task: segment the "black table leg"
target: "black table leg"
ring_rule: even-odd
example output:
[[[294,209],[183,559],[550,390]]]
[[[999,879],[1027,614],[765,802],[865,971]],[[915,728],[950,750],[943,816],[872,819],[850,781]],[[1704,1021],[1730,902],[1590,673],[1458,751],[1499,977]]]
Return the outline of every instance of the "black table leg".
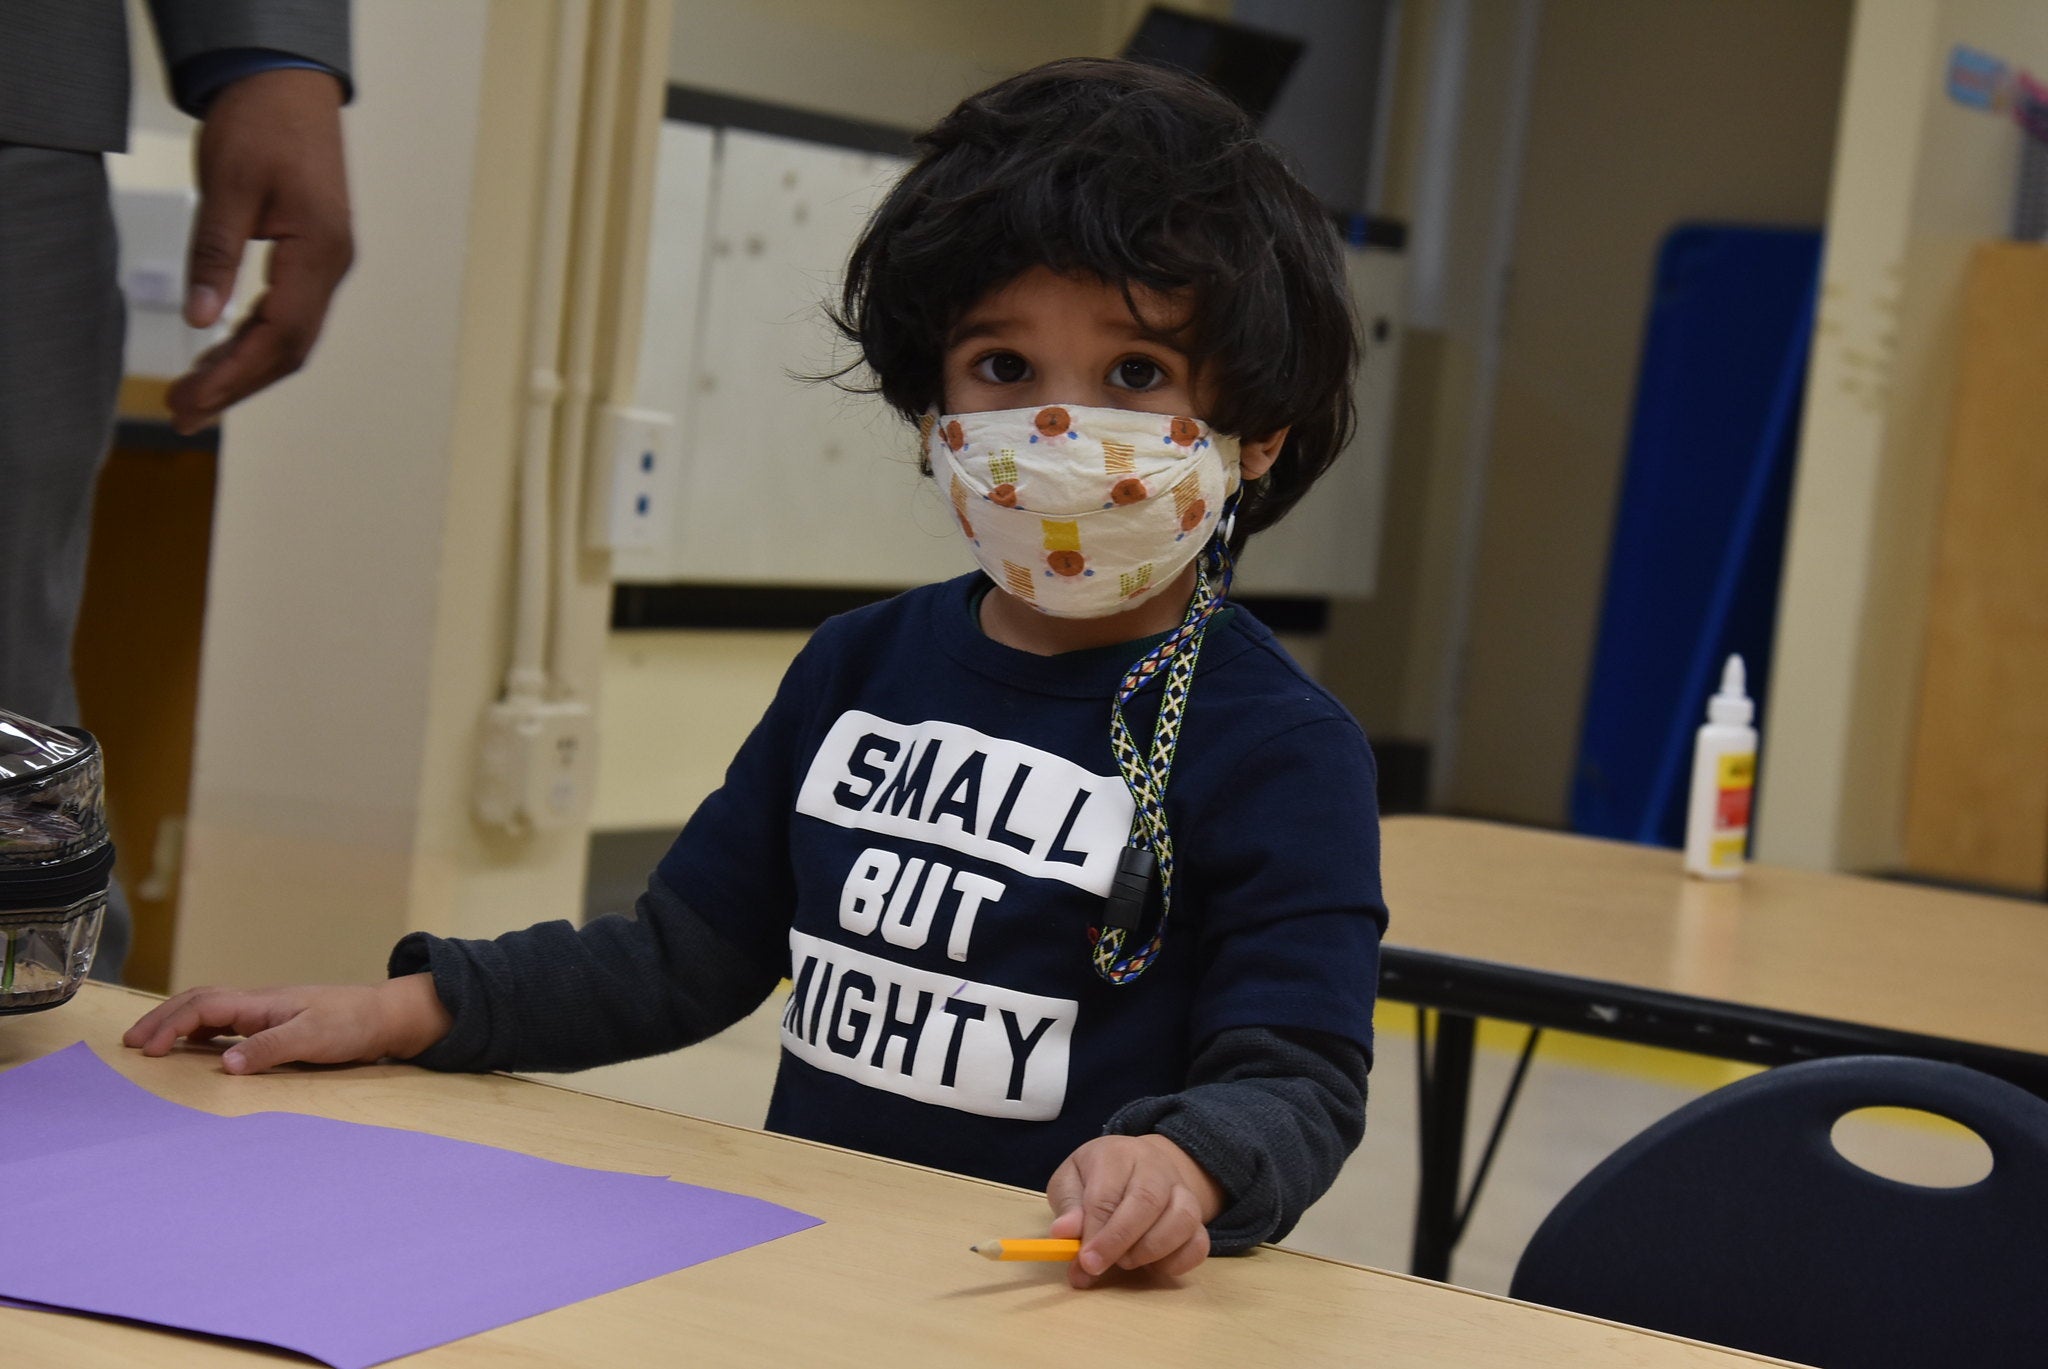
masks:
[[[1458,1233],[1461,1171],[1476,1030],[1474,1018],[1440,1011],[1433,1013],[1435,1027],[1422,1069],[1419,1096],[1419,1170],[1418,1200],[1410,1271],[1419,1276],[1447,1282]]]

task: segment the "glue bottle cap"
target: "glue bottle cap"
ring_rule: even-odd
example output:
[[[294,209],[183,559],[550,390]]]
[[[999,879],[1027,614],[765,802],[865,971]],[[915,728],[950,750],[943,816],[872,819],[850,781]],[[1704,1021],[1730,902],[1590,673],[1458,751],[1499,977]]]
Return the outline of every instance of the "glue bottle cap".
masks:
[[[1710,723],[1728,725],[1749,725],[1755,712],[1753,702],[1745,693],[1745,671],[1742,657],[1738,654],[1730,654],[1725,664],[1719,691],[1709,701],[1708,714]]]

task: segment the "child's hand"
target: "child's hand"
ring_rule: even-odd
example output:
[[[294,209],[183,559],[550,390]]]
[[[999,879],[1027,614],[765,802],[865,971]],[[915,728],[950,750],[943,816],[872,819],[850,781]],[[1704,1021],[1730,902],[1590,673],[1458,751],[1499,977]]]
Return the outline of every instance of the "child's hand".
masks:
[[[1048,1234],[1082,1240],[1081,1254],[1068,1268],[1069,1283],[1076,1288],[1090,1287],[1112,1265],[1132,1270],[1151,1265],[1167,1275],[1185,1274],[1204,1260],[1210,1247],[1205,1224],[1222,1210],[1226,1198],[1219,1186],[1185,1151],[1162,1135],[1102,1136],[1079,1147],[1059,1168],[1048,1183],[1047,1198],[1056,1215]]]
[[[248,1038],[222,1055],[223,1069],[232,1074],[249,1074],[294,1061],[313,1063],[371,1063],[388,1056],[411,1057],[445,1036],[452,1020],[436,995],[430,974],[415,974],[372,986],[321,986],[247,990],[200,988],[178,993],[143,1016],[123,1036],[123,1044],[155,1057],[167,1054],[180,1036],[197,1043],[228,1034]]]

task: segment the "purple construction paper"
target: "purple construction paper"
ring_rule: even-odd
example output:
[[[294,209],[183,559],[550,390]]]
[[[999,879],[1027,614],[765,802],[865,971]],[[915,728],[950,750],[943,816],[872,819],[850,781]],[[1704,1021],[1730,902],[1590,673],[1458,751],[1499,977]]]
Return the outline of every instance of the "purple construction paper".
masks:
[[[226,1119],[165,1100],[129,1082],[97,1057],[85,1043],[81,1042],[0,1073],[0,1160],[13,1163],[131,1136],[220,1123]]]
[[[764,1201],[654,1177],[580,1168],[439,1136],[288,1113],[205,1119],[208,1126],[156,1111],[163,1128],[89,1144],[55,1170],[51,1160],[0,1163],[10,1230],[36,1238],[0,1243],[0,1296],[276,1345],[351,1369],[426,1349],[816,1225],[817,1219]],[[101,1105],[125,1088],[161,1104],[86,1052],[65,1051],[37,1063],[65,1080],[31,1079],[44,1098]],[[123,1121],[151,1111],[128,1098],[112,1114]],[[7,1080],[27,1067],[0,1076],[0,1115],[13,1110]]]

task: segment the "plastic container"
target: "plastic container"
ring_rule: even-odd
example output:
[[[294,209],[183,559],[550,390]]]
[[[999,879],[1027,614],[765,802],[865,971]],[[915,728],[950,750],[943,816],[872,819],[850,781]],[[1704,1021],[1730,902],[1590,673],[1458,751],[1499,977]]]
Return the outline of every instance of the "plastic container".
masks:
[[[0,1014],[51,1008],[69,999],[88,976],[104,914],[114,855],[106,826],[101,755],[95,739],[81,730],[52,727],[0,709]]]
[[[1744,868],[1751,815],[1758,736],[1751,723],[1755,706],[1746,694],[1743,657],[1730,654],[1725,664],[1720,689],[1708,702],[1708,721],[1696,732],[1684,852],[1685,872],[1701,878],[1724,879],[1738,877]]]

